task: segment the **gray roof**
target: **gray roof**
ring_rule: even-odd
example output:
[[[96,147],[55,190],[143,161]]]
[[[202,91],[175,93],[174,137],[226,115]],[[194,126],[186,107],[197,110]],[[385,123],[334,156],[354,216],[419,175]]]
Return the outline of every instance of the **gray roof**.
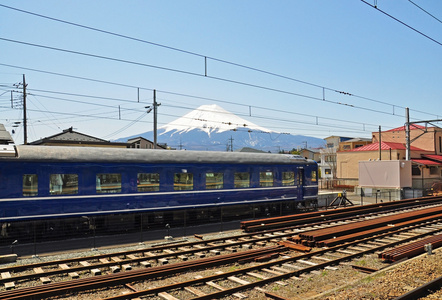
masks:
[[[264,164],[295,164],[306,163],[305,159],[299,156],[295,155],[260,153],[217,152],[213,151],[170,151],[147,149],[117,148],[99,147],[35,146],[27,145],[20,145],[15,147],[19,157],[11,159],[33,161],[58,161],[81,162],[113,162],[136,163],[207,163],[220,164],[229,163]],[[4,159],[0,156],[0,160]]]
[[[0,144],[9,144],[14,143],[14,139],[13,141],[12,137],[9,132],[8,132],[3,124],[0,124]]]

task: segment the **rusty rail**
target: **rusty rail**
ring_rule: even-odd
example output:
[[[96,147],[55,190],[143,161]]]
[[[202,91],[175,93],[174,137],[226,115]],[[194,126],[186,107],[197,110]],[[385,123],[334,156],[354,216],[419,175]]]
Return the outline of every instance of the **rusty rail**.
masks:
[[[192,261],[161,266],[145,269],[141,269],[119,273],[98,276],[80,279],[64,282],[60,282],[8,291],[0,292],[0,299],[4,300],[21,299],[41,299],[71,292],[100,288],[114,284],[123,284],[128,283],[142,279],[154,278],[187,271],[190,269],[198,269],[216,265],[234,262],[251,256],[254,257],[268,253],[273,253],[277,251],[281,251],[285,248],[281,246],[274,246],[260,249],[241,252]]]
[[[431,244],[434,249],[442,246],[442,234],[437,235],[433,236],[411,243],[407,244],[403,246],[392,249],[378,254],[379,258],[389,261],[396,261],[400,260],[404,258],[408,258],[419,255],[425,252],[424,245]]]
[[[303,213],[285,216],[276,217],[253,220],[243,221],[241,223],[240,228],[247,232],[253,232],[298,225],[303,224],[346,217],[354,215],[397,209],[402,209],[405,207],[429,204],[442,201],[442,197],[424,197],[422,198],[416,198],[398,201],[375,204],[371,204],[362,206],[357,206],[314,212]]]

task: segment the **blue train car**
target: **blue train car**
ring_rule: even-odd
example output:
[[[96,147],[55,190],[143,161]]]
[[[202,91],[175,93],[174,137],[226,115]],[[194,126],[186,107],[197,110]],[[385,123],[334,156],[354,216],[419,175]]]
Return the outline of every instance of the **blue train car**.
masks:
[[[317,162],[294,155],[222,152],[180,151],[86,147],[40,146],[19,145],[14,147],[13,151],[0,151],[0,221],[10,221],[130,213],[136,213],[217,207],[230,207],[245,204],[259,205],[269,203],[293,201],[298,202],[317,200]]]

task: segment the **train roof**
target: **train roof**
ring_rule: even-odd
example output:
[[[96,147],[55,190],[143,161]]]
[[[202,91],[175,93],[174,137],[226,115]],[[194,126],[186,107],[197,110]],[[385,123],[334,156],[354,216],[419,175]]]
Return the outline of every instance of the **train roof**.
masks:
[[[0,160],[41,161],[64,162],[98,162],[139,163],[203,163],[224,164],[228,163],[253,164],[304,164],[308,162],[313,163],[313,160],[308,160],[298,155],[284,154],[256,153],[223,152],[207,151],[192,151],[170,150],[137,149],[131,148],[82,147],[81,147],[47,146],[15,145],[16,157],[9,157],[0,155]]]

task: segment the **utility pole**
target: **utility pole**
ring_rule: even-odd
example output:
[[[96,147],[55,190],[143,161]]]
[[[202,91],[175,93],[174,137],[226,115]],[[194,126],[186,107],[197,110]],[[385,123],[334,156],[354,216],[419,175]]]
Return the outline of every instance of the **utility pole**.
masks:
[[[25,80],[25,74],[23,74],[23,115],[24,133],[24,143],[26,146],[27,142],[27,119],[26,110],[27,112],[26,103],[26,85],[27,87]]]
[[[408,162],[411,158],[410,149],[410,126],[409,113],[409,109],[410,108],[406,107],[406,121],[405,125],[406,141],[406,159]]]
[[[153,115],[154,121],[154,149],[157,149],[157,109],[156,94],[156,90],[154,89],[153,99],[153,103],[154,117]]]
[[[230,142],[230,152],[233,152],[233,140],[234,140],[232,136],[231,135]]]
[[[157,103],[156,100],[156,91],[154,88],[153,93],[153,105],[151,106],[145,106],[146,110],[147,108],[147,113],[150,113],[153,109],[153,114],[154,130],[153,128],[154,134],[154,149],[157,149],[157,107],[161,105],[161,103]]]
[[[382,152],[381,147],[382,149],[381,134],[381,126],[379,126],[379,159],[381,162],[381,156]]]

